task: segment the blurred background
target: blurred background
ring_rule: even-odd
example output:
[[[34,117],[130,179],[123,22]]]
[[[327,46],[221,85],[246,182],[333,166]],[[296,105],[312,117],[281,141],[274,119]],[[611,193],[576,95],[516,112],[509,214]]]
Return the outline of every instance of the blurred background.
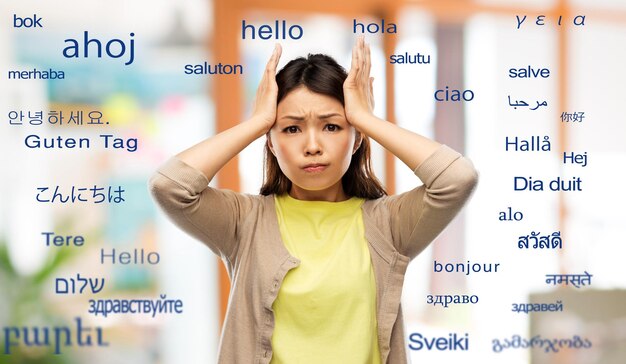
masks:
[[[12,347],[12,355],[0,355],[0,363],[213,363],[215,358],[229,287],[221,262],[206,248],[177,229],[154,207],[146,187],[149,176],[170,156],[247,118],[261,72],[276,40],[241,39],[241,21],[258,26],[284,20],[305,30],[301,40],[280,40],[284,52],[279,67],[295,57],[326,52],[348,69],[351,46],[356,38],[352,22],[396,24],[397,34],[365,34],[372,48],[377,116],[446,144],[469,157],[480,172],[480,184],[471,202],[436,242],[411,263],[404,283],[403,305],[407,335],[417,332],[428,338],[469,333],[470,351],[409,351],[413,362],[530,363],[626,363],[626,244],[624,169],[626,125],[620,110],[626,82],[626,0],[355,1],[211,0],[10,1],[0,1],[0,159],[4,169],[0,183],[0,327],[72,327],[75,317],[81,317],[85,326],[102,327],[110,347],[67,347],[57,356],[50,347]],[[215,186],[256,194],[261,186],[263,137],[250,145],[210,183]],[[35,200],[38,186],[123,186],[124,203],[82,204],[40,203]],[[184,301],[183,314],[112,314],[105,318],[87,313],[90,299],[158,299],[160,295]],[[67,38],[82,40],[84,31],[101,40],[134,40],[135,60],[88,57],[66,58],[61,54]],[[405,165],[374,143],[374,170],[390,192],[401,193],[422,184]],[[540,349],[512,349],[494,352],[492,342],[515,336],[567,339],[577,335],[591,340],[593,347],[548,353]],[[513,192],[513,176],[545,179],[581,177],[582,192]],[[23,141],[31,133],[46,137],[91,137],[91,149],[29,149]],[[77,275],[107,280],[102,291],[95,294],[56,294],[55,280]],[[534,231],[544,234],[561,231],[563,250],[518,249],[517,239]],[[159,264],[101,264],[100,252],[159,252]],[[551,152],[505,152],[506,137],[550,136]],[[500,263],[499,273],[433,273],[433,261],[444,263]],[[579,289],[556,288],[545,285],[545,274],[581,274],[584,270],[593,275],[592,286]],[[186,75],[184,66],[206,63],[242,64],[243,75]],[[51,115],[101,112],[104,125],[50,123]],[[102,133],[140,140],[136,152],[103,148],[95,142]],[[8,79],[9,70],[64,70],[65,80]],[[426,303],[427,295],[477,295],[480,301],[473,305],[432,306]],[[43,232],[85,237],[82,247],[46,247]],[[470,102],[434,102],[433,93],[448,86],[450,90],[472,90],[474,97]],[[515,313],[511,304],[551,303],[562,300],[563,312]],[[511,79],[508,69],[529,67],[550,69],[549,78]],[[430,64],[390,65],[390,54],[430,55]],[[14,16],[42,18],[43,28],[12,28]],[[514,109],[507,98],[547,101],[547,108]],[[563,152],[588,153],[588,166],[563,164]],[[522,221],[498,221],[499,213],[510,209],[523,213]],[[561,113],[585,112],[583,123],[562,123]],[[573,24],[577,15],[585,16],[584,27]],[[539,15],[545,15],[543,26],[535,24]],[[517,17],[528,16],[518,29]],[[6,329],[0,335],[4,351]]]

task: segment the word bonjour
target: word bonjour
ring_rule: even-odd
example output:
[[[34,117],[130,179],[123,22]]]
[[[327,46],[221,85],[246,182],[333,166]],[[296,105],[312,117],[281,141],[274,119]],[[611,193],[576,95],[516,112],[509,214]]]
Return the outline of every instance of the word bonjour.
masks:
[[[436,261],[438,260],[433,260],[433,272],[436,273],[446,272],[447,273],[463,273],[468,276],[471,272],[478,273],[482,272],[487,273],[497,273],[501,263],[471,263],[469,260],[465,263],[449,263],[443,264]]]

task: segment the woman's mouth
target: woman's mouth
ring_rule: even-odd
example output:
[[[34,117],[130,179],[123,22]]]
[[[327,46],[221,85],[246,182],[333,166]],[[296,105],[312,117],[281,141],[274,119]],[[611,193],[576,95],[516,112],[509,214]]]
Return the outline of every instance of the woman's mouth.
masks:
[[[320,172],[324,170],[327,166],[328,165],[318,164],[311,164],[313,165],[308,165],[303,168],[304,170],[305,171],[311,173]]]

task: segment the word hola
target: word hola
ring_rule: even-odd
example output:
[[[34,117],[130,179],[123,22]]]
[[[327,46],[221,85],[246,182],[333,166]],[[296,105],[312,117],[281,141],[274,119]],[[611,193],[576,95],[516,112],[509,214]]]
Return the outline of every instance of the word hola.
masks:
[[[573,24],[576,26],[584,26],[585,19],[585,15],[578,15],[573,18]],[[539,15],[536,19],[535,24],[539,26],[542,26],[546,24],[545,21],[545,15]],[[520,29],[521,25],[523,24],[527,17],[525,14],[523,18],[522,17],[521,19],[519,15],[516,15],[517,23],[517,29]],[[557,22],[558,26],[561,26],[562,20],[562,15],[559,17]]]
[[[455,350],[465,351],[469,350],[469,337],[467,332],[464,336],[460,336],[455,333],[449,333],[449,337],[438,337],[428,338],[423,336],[419,333],[412,333],[409,338],[410,343],[409,346],[410,349],[416,351],[422,350],[424,347],[428,350],[451,351],[457,351]]]
[[[19,17],[15,14],[13,16],[13,24],[14,28],[20,28],[22,27],[27,28],[31,28],[44,27],[41,23],[42,18],[37,16],[35,13],[32,18],[28,17],[23,18]]]
[[[126,44],[120,39],[111,39],[104,47],[104,54],[111,58],[120,58],[126,54]],[[96,50],[97,58],[103,58],[103,48],[102,43],[98,38],[90,39],[88,30],[83,32],[83,58],[89,58],[89,49],[90,45],[94,45]],[[80,46],[78,41],[70,38],[65,40],[65,44],[69,43],[69,45],[63,49],[63,56],[67,58],[80,58]],[[131,32],[130,34],[129,57],[128,61],[123,65],[129,65],[133,63],[134,59],[134,40],[133,38],[135,34]]]
[[[258,37],[263,40],[274,39],[278,40],[280,39],[285,40],[287,36],[292,39],[296,40],[302,38],[303,34],[303,28],[298,25],[291,25],[287,30],[287,24],[285,20],[280,21],[275,19],[274,29],[269,25],[265,24],[258,27]],[[251,35],[251,39],[256,39],[257,29],[252,25],[246,25],[246,21],[242,20],[242,39],[246,40],[246,31],[250,29]]]
[[[385,28],[385,20],[382,18],[380,24],[376,23],[370,23],[366,25],[357,21],[356,19],[353,19],[353,33],[358,33],[362,34],[366,32],[372,34],[379,33],[397,33],[397,26],[393,23],[389,23]]]
[[[451,101],[455,102],[462,101],[466,101],[468,102],[473,100],[474,94],[472,90],[466,90],[462,91],[454,89],[455,90],[449,90],[449,86],[445,86],[445,90],[440,89],[435,92],[434,95],[435,100],[439,102],[444,101]]]

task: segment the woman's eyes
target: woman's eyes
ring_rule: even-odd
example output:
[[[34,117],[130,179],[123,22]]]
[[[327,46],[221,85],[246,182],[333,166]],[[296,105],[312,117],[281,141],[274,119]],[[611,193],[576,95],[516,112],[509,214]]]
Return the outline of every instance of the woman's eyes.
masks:
[[[287,127],[283,129],[283,133],[284,132],[291,134],[296,133],[300,130],[298,126],[293,125]],[[335,124],[326,124],[324,128],[325,129],[331,132],[340,131],[341,127]]]

